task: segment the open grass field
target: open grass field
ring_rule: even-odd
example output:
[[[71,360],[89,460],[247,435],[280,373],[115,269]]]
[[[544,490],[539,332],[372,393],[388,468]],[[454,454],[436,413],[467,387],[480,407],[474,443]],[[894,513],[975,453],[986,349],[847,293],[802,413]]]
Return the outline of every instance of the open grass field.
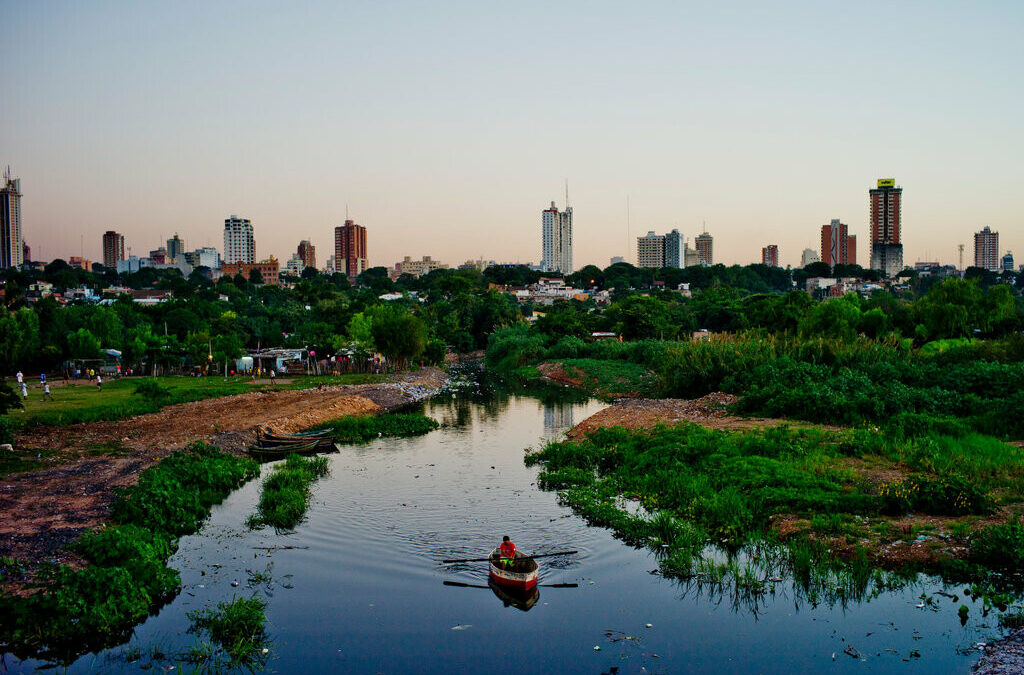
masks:
[[[304,389],[321,385],[327,386],[368,384],[382,381],[387,376],[370,374],[352,374],[335,376],[281,378],[272,385],[268,379],[254,381],[247,377],[205,377],[201,378],[174,376],[154,378],[128,378],[104,381],[102,390],[85,380],[65,384],[51,383],[52,400],[44,400],[42,389],[37,383],[29,386],[29,397],[23,400],[24,409],[10,411],[5,417],[14,429],[40,425],[60,425],[105,420],[115,420],[156,411],[168,405],[264,390]]]

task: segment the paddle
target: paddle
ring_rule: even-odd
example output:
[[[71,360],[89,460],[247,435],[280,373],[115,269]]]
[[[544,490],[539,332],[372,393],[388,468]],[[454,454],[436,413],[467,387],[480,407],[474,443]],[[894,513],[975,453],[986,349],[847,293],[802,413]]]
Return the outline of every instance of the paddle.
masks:
[[[442,585],[450,586],[474,588],[490,588],[489,586],[483,585],[444,580]],[[538,586],[553,588],[578,588],[578,583],[560,583],[558,584],[538,584]]]
[[[451,559],[443,560],[439,564],[471,562],[481,562],[490,561],[489,557],[484,558]],[[575,550],[565,551],[533,555],[526,557],[537,558],[574,554],[579,552]]]

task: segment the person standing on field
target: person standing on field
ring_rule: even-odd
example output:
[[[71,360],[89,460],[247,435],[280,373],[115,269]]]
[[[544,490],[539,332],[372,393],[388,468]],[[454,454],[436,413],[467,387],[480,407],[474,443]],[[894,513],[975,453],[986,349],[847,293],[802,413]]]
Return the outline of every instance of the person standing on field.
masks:
[[[98,391],[102,391],[102,376],[98,373],[97,372],[96,378],[96,382]]]
[[[43,401],[48,400],[53,402],[53,400],[50,389],[49,383],[44,383]]]
[[[19,370],[16,375],[17,382],[19,386],[23,384],[24,380],[24,376],[22,372]]]
[[[27,385],[23,380],[21,383],[21,391],[23,398],[23,399],[27,399],[28,396]]]

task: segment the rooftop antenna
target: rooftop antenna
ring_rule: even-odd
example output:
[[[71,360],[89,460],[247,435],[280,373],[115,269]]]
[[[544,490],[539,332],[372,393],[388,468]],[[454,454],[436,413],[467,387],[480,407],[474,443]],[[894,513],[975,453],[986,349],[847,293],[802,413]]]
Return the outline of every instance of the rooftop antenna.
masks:
[[[568,180],[566,177],[565,182],[565,196],[566,202],[565,200],[566,209],[570,208],[569,207],[569,195],[568,184]]]
[[[346,203],[346,214],[345,219],[348,220],[349,218],[349,206],[347,202]]]
[[[962,272],[963,268],[963,253],[965,247],[963,243],[962,243],[957,246],[959,254],[959,268]]]

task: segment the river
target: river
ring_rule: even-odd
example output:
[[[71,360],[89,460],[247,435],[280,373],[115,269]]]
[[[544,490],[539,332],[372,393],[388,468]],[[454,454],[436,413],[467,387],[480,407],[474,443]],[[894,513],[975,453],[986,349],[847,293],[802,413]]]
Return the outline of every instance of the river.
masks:
[[[788,581],[753,609],[652,573],[658,566],[651,554],[617,541],[606,529],[590,527],[536,484],[537,469],[524,467],[523,450],[560,437],[569,427],[605,406],[598,401],[479,392],[472,385],[463,393],[426,402],[422,409],[444,424],[440,430],[413,439],[385,439],[330,455],[330,475],[317,482],[307,520],[290,534],[245,529],[259,493],[259,481],[250,482],[217,507],[200,533],[184,538],[169,565],[181,571],[183,591],[137,629],[129,644],[78,659],[69,672],[133,672],[148,665],[164,669],[198,639],[187,631],[187,613],[233,597],[255,593],[265,598],[271,639],[267,669],[274,672],[419,673],[519,672],[558,673],[707,673],[886,672],[965,673],[979,656],[975,645],[999,633],[993,614],[985,620],[970,599],[933,596],[942,587],[930,580],[846,608],[797,601]],[[508,533],[521,550],[539,552],[575,549],[579,554],[543,560],[541,584],[579,584],[573,588],[543,587],[529,611],[507,604],[486,586],[486,563],[440,564],[441,559],[483,556]],[[971,607],[971,620],[962,628],[956,614],[961,602]],[[271,581],[250,584],[248,571],[269,573]],[[9,673],[38,666],[7,659]],[[923,592],[935,599],[921,608]]]

